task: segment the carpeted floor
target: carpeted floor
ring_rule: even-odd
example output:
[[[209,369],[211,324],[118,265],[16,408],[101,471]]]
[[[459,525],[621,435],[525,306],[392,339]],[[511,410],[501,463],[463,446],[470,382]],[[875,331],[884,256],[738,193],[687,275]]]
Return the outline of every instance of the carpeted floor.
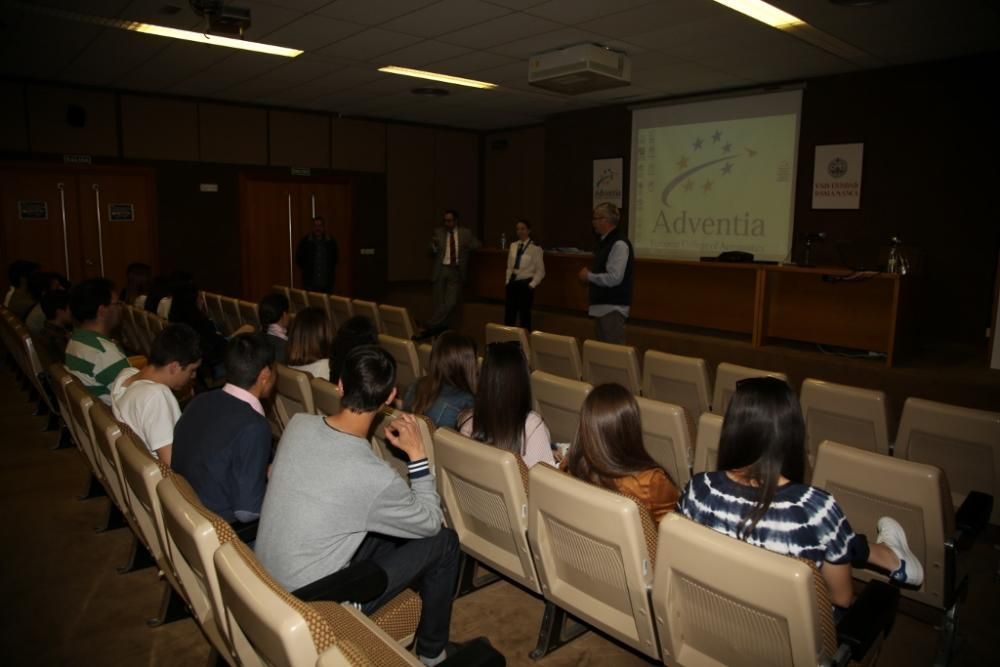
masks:
[[[0,535],[0,593],[4,602],[0,632],[0,662],[9,665],[208,665],[210,660],[209,646],[190,618],[156,628],[146,627],[145,619],[156,614],[163,585],[152,568],[121,575],[115,571],[129,555],[130,537],[126,528],[97,534],[94,529],[105,517],[108,499],[76,500],[88,479],[83,462],[76,449],[50,451],[57,434],[41,432],[46,419],[31,416],[31,408],[6,367],[0,368],[0,492],[5,522]],[[534,665],[527,655],[535,643],[543,609],[543,602],[510,584],[502,581],[456,601],[451,633],[456,641],[485,634],[506,656],[509,665]],[[1000,614],[1000,588],[994,575],[1000,555],[993,546],[1000,536],[995,528],[966,556],[971,582],[968,602],[962,613],[962,637],[952,666],[996,664],[996,619]],[[536,663],[541,667],[577,665],[643,665],[647,660],[592,631]],[[880,658],[883,665],[931,665],[938,635],[931,625],[901,614]]]

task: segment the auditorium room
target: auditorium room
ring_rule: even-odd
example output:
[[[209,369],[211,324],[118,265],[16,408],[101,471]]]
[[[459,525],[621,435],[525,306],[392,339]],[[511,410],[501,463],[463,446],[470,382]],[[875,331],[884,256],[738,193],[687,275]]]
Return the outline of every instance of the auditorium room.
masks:
[[[1000,224],[996,75],[1000,65],[1000,6],[980,0],[2,0],[0,29],[0,265],[7,271],[0,314],[0,502],[3,508],[0,649],[5,665],[367,667],[894,665],[960,667],[997,664],[1000,587]]]

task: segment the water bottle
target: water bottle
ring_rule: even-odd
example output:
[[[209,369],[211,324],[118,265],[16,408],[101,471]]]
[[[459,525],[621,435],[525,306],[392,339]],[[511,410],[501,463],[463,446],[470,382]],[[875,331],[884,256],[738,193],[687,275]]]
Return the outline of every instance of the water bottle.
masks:
[[[502,232],[500,238],[500,246],[503,251],[507,248],[507,241],[505,232]]]

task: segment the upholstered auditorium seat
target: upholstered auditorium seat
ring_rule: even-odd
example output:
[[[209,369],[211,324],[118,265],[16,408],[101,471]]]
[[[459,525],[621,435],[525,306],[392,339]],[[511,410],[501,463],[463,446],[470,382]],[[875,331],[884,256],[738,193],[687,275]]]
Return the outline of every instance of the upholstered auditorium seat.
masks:
[[[821,441],[828,440],[887,455],[891,454],[887,422],[886,398],[884,392],[831,383],[814,379],[808,379],[803,382],[800,394],[800,402],[806,425],[806,436],[807,452],[811,461],[815,460],[816,451]]]
[[[487,345],[496,342],[519,342],[530,369],[532,362],[531,353],[528,338],[527,331],[520,327],[509,326],[493,323],[487,323],[485,326],[485,340]]]
[[[352,302],[349,298],[333,295],[329,295],[328,299],[330,306],[330,311],[333,316],[335,326],[339,329],[349,319],[354,315]]]
[[[417,351],[420,362],[421,370],[421,376],[427,375],[430,368],[430,361],[433,348],[431,344],[427,343],[419,343],[417,346]]]
[[[230,335],[241,327],[242,323],[242,319],[239,307],[238,301],[232,297],[222,296],[220,299],[225,321],[225,327]]]
[[[569,379],[580,381],[583,376],[583,367],[576,337],[552,334],[539,331],[533,331],[530,340],[532,359],[532,368],[541,371]]]
[[[340,411],[340,403],[341,395],[337,386],[325,379],[319,378],[311,378],[310,383],[312,389],[313,401],[316,413],[324,416],[328,416],[336,414]]]
[[[397,367],[396,374],[396,385],[398,392],[397,396],[401,399],[406,393],[409,387],[417,381],[422,375],[420,362],[414,342],[407,338],[399,338],[384,334],[379,334],[379,344],[392,355],[396,362]]]
[[[743,379],[758,377],[775,377],[787,382],[787,376],[781,373],[741,366],[724,362],[719,364],[716,373],[711,411],[715,414],[724,415],[730,399],[736,388],[737,382]]]
[[[408,482],[409,478],[407,465],[409,460],[406,454],[387,441],[384,428],[403,413],[393,408],[384,407],[373,420],[370,438],[375,455],[392,466],[401,477]],[[435,455],[433,435],[436,429],[433,424],[425,415],[414,415],[418,421],[418,426],[429,463],[433,470],[435,463]]]
[[[240,315],[240,320],[242,325],[251,325],[256,329],[260,329],[260,323],[256,304],[245,300],[238,300],[237,302]]]
[[[224,313],[220,295],[215,293],[205,292],[205,298],[206,306],[209,316],[215,324],[218,329],[225,335],[232,333],[226,329],[226,319]]]
[[[934,465],[942,469],[947,476],[954,506],[959,506],[971,491],[980,491],[992,495],[995,500],[990,523],[1000,526],[1000,484],[1000,412],[970,409],[916,398],[908,398],[904,405],[895,444],[895,456],[907,460]]]
[[[328,298],[326,294],[318,292],[307,291],[306,294],[307,303],[309,307],[317,308],[326,313],[328,319],[333,323],[333,318]]]
[[[589,383],[571,380],[540,371],[534,371],[531,375],[531,386],[535,409],[541,415],[549,430],[553,442],[562,443],[573,443],[579,423],[582,404],[593,387]]]
[[[636,350],[632,346],[607,343],[588,339],[583,342],[583,361],[584,379],[592,385],[597,386],[601,384],[614,383],[621,385],[635,395],[639,395],[641,391],[641,375]]]
[[[641,417],[643,442],[645,448],[654,461],[664,469],[678,488],[682,490],[690,478],[690,470],[694,455],[694,449],[689,430],[685,411],[682,407],[641,397],[637,397]]]
[[[383,332],[378,305],[374,302],[360,299],[352,299],[353,314],[368,317],[375,325],[376,331]]]
[[[378,307],[382,332],[393,337],[409,340],[415,335],[415,330],[408,310],[404,307],[393,306],[384,304],[380,304]]]
[[[297,288],[289,288],[288,298],[289,300],[290,312],[294,314],[308,307],[308,301],[305,290]]]
[[[693,468],[694,473],[713,471],[717,469],[717,457],[723,421],[723,417],[710,413],[703,413],[699,420],[698,431],[695,444],[695,452]]]
[[[313,398],[310,373],[299,370],[293,369],[279,363],[275,365],[277,376],[277,381],[275,386],[274,403],[275,412],[282,430],[286,427],[294,415],[303,412],[314,415],[316,411]]]
[[[644,397],[678,405],[685,409],[691,432],[692,439],[696,434],[696,425],[701,414],[711,410],[711,392],[708,374],[704,359],[670,354],[650,349],[644,354],[642,392]]]

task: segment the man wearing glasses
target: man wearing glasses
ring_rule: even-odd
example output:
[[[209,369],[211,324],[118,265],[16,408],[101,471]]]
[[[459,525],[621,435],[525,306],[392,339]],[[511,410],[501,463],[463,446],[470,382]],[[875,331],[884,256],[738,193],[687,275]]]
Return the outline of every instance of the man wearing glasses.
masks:
[[[594,231],[600,238],[591,269],[583,268],[579,274],[580,281],[589,286],[589,305],[588,315],[596,319],[597,339],[608,343],[625,344],[625,321],[629,315],[632,296],[634,256],[632,245],[619,230],[620,210],[613,203],[600,203],[593,211],[592,222]]]
[[[435,229],[429,248],[434,255],[432,277],[434,311],[423,332],[414,337],[419,340],[429,338],[448,329],[452,314],[458,302],[467,273],[472,251],[480,247],[480,243],[468,228],[459,226],[459,215],[456,210],[450,209],[444,212],[442,226]]]
[[[130,366],[129,360],[109,335],[117,325],[120,317],[120,309],[117,295],[110,280],[95,278],[80,283],[71,290],[69,297],[70,312],[78,324],[66,348],[65,367],[79,379],[90,394],[111,405],[110,386],[121,371]]]

